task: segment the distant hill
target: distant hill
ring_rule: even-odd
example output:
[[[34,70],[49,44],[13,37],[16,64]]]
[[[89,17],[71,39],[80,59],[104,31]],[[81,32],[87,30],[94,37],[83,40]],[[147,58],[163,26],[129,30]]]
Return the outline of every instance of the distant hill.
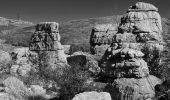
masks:
[[[110,16],[106,17],[94,18],[78,20],[69,21],[61,23],[60,24],[60,34],[62,38],[61,40],[62,44],[88,44],[89,42],[89,38],[91,33],[91,29],[94,25],[98,24],[111,23],[115,24],[119,22],[118,20],[120,20],[120,16]],[[5,42],[14,46],[28,46],[29,44],[29,40],[32,34],[35,30],[34,24],[28,22],[28,24],[23,21],[24,25],[20,24],[19,25],[14,23],[9,23],[8,25],[3,21],[0,21],[0,35],[0,39],[3,39],[7,41]],[[1,22],[3,23],[2,25]]]
[[[116,24],[120,22],[120,20],[121,16],[119,15],[117,16],[111,16],[95,18],[85,19],[69,21],[60,23],[60,27],[59,29],[61,37],[61,43],[64,44],[89,44],[89,40],[91,32],[92,27],[97,24],[103,24],[107,23]],[[10,44],[14,46],[29,46],[29,41],[31,36],[35,30],[35,26],[33,23],[25,21],[21,21],[14,20],[2,18],[0,16],[0,39],[6,40],[6,42],[4,43]],[[162,18],[163,34],[164,38],[166,42],[170,42],[170,20],[165,18]],[[6,20],[8,22],[5,22]],[[5,21],[3,20],[5,19]]]

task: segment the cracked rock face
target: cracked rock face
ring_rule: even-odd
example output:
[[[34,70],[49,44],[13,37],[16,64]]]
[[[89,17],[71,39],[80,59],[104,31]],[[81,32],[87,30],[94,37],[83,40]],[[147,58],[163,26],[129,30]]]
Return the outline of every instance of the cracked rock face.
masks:
[[[36,30],[32,36],[31,39],[30,46],[30,50],[35,51],[55,51],[59,49],[63,49],[63,48],[60,42],[60,37],[58,29],[59,28],[59,24],[55,22],[42,22],[38,24],[37,23]]]
[[[163,50],[162,27],[161,22],[161,18],[156,7],[151,4],[147,3],[139,2],[132,6],[130,7],[127,12],[121,19],[121,23],[120,23],[118,28],[118,32],[113,36],[111,45],[107,49],[101,61],[100,68],[101,66],[101,74],[102,76],[110,78],[115,79],[112,85],[117,92],[112,91],[117,95],[113,95],[113,97],[118,98],[115,100],[144,100],[153,98],[155,94],[153,86],[154,87],[156,84],[160,84],[161,82],[159,79],[149,74],[153,73],[153,69],[158,68],[161,62],[161,54]]]
[[[123,67],[124,65],[122,64],[128,60],[139,61],[143,60],[142,61],[145,66],[145,67],[152,66],[151,63],[155,63],[157,65],[161,64],[160,63],[160,59],[161,53],[163,50],[163,42],[161,32],[162,32],[161,19],[161,18],[156,7],[150,4],[141,2],[139,2],[132,6],[130,7],[125,15],[121,18],[121,22],[118,28],[118,32],[114,35],[113,34],[112,42],[111,46],[107,49],[102,59],[102,66],[100,66],[104,68],[104,71],[112,69],[115,70],[113,66],[113,65],[117,65],[120,62]],[[141,54],[143,53],[142,57],[136,57],[135,53],[136,54]],[[125,49],[128,54],[122,54],[122,52],[125,52]],[[125,57],[124,56],[127,56],[125,55],[132,56],[131,58]]]
[[[100,57],[103,56],[103,55],[106,50],[110,45],[113,41],[113,36],[117,33],[117,29],[116,25],[108,24],[101,24],[97,25],[93,27],[90,39],[91,51],[91,53],[96,55]]]
[[[66,62],[66,56],[64,52],[64,49],[60,42],[60,36],[58,28],[59,28],[59,24],[55,22],[42,22],[38,24],[37,24],[35,33],[32,35],[30,45],[30,50],[32,51],[36,51],[40,53],[38,54],[43,54],[47,56],[47,58],[52,59],[53,59],[54,64],[55,63],[60,62]],[[43,53],[47,52],[46,53],[46,54]],[[55,62],[54,60],[55,58]]]
[[[102,66],[105,68],[103,68],[105,75],[111,77],[116,78],[120,78],[124,77],[128,78],[133,77],[139,78],[144,77],[149,75],[149,70],[147,64],[142,58],[144,55],[141,51],[136,50],[127,48],[124,49],[120,49],[109,52],[108,53],[109,57],[108,55],[105,59],[102,60],[104,60]]]

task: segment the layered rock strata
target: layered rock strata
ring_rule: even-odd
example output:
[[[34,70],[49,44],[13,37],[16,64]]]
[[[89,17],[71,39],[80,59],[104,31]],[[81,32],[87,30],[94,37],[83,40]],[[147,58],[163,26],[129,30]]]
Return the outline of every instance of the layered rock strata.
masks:
[[[117,100],[144,100],[153,98],[155,94],[153,86],[162,82],[156,77],[150,75],[150,73],[160,65],[161,61],[161,54],[163,50],[163,42],[161,32],[162,34],[161,18],[156,7],[151,4],[147,3],[139,2],[135,5],[130,7],[125,15],[121,18],[121,22],[118,28],[118,32],[113,36],[112,44],[106,51],[102,59],[101,64],[102,74],[106,77],[110,77],[114,79],[115,79],[112,85],[118,92],[115,92]]]
[[[91,38],[90,36],[91,53],[96,55],[100,57],[101,55],[102,57],[104,53],[108,47],[109,47],[113,40],[113,36],[117,33],[117,29],[116,25],[108,24],[101,24],[94,26],[92,29]]]
[[[64,49],[60,42],[60,38],[59,29],[59,24],[55,22],[42,22],[36,25],[36,30],[32,36],[31,38],[30,47],[29,47],[31,51],[35,51],[38,52],[40,65],[41,66],[40,70],[46,70],[47,73],[50,73],[47,71],[50,71],[55,70],[57,66],[56,65],[64,66],[67,62],[66,56],[64,52]]]

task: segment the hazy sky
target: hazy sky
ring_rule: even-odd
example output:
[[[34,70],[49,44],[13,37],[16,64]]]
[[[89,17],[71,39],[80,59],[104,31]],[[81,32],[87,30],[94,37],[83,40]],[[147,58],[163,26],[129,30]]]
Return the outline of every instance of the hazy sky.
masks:
[[[170,0],[0,0],[0,16],[3,17],[16,19],[18,14],[20,15],[21,19],[34,22],[36,23],[42,21],[54,21],[59,22],[71,20],[81,19],[97,17],[116,15],[119,14],[119,15],[124,13],[129,6],[134,4],[139,1],[141,1],[148,2],[153,4],[159,8],[159,11],[162,17],[170,18]]]

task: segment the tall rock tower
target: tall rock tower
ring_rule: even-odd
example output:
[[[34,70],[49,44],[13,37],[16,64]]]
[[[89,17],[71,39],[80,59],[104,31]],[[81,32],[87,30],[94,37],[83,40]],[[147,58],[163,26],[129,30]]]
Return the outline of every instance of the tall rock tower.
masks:
[[[36,30],[33,35],[32,35],[30,44],[29,49],[32,51],[36,51],[38,53],[39,57],[40,65],[40,69],[45,71],[50,70],[54,70],[57,66],[58,65],[62,65],[66,63],[67,63],[66,55],[65,55],[63,46],[61,45],[60,40],[59,28],[59,24],[55,22],[42,22],[36,25]]]
[[[132,6],[130,7],[125,15],[121,18],[121,22],[118,28],[118,31],[114,36],[112,44],[107,50],[105,54],[102,59],[101,63],[102,75],[106,77],[110,77],[114,79],[114,81],[112,85],[117,92],[113,93],[114,95],[115,100],[145,100],[151,98],[153,98],[155,94],[154,90],[154,86],[157,84],[161,83],[161,80],[154,76],[150,75],[150,73],[154,73],[154,69],[159,66],[159,65],[161,61],[161,54],[163,50],[163,46],[162,44],[163,42],[161,34],[162,32],[161,18],[156,7],[151,4],[147,3],[139,2]]]

